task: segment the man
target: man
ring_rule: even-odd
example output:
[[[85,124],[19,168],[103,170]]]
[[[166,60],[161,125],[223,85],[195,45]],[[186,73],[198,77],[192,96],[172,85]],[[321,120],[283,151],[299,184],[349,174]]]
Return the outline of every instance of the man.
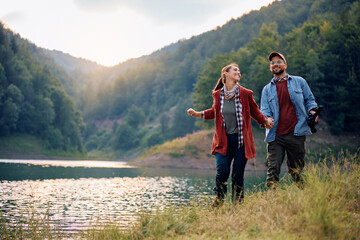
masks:
[[[274,127],[270,129],[266,129],[266,133],[265,142],[267,142],[267,161],[268,167],[266,185],[269,188],[274,188],[279,181],[280,170],[286,152],[287,157],[286,161],[289,173],[296,183],[302,183],[301,171],[303,170],[305,163],[305,145],[306,135],[312,134],[306,120],[309,112],[314,114],[317,108],[317,104],[311,91],[306,81],[301,77],[286,74],[287,65],[285,57],[281,53],[273,52],[268,57],[270,64],[270,70],[274,76],[269,84],[264,87],[261,96],[261,112],[266,116],[274,119]]]

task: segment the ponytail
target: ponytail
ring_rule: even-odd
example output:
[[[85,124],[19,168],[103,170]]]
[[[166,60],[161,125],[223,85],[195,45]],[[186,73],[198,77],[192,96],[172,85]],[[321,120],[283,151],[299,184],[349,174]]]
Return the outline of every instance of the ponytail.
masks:
[[[222,77],[220,77],[218,81],[213,90],[213,92],[217,90],[222,88],[224,85]]]

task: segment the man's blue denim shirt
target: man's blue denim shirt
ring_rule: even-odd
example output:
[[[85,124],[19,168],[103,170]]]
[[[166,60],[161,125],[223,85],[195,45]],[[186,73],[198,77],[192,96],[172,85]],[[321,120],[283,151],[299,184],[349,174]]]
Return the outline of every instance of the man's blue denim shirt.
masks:
[[[306,119],[308,115],[309,110],[318,106],[313,95],[306,81],[302,77],[289,75],[289,77],[287,81],[287,85],[291,101],[294,105],[298,121],[295,127],[294,131],[294,135],[298,136],[307,135],[312,135],[311,131],[307,124]],[[266,129],[265,142],[271,142],[275,140],[276,135],[276,131],[279,120],[279,105],[276,86],[273,78],[270,83],[265,86],[262,91],[261,100],[261,112],[266,116],[272,117],[274,120],[274,125],[272,129]]]

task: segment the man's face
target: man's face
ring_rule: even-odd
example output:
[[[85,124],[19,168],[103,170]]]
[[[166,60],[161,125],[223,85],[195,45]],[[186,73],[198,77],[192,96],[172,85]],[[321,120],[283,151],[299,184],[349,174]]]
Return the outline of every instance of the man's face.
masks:
[[[285,71],[287,68],[287,66],[282,59],[278,56],[275,56],[271,59],[270,64],[270,71],[275,75],[280,75],[285,72]]]

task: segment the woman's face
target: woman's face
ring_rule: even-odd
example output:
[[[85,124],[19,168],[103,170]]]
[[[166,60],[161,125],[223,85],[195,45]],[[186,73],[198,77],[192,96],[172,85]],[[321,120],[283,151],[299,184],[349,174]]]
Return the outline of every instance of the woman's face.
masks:
[[[228,72],[225,72],[226,78],[227,79],[231,80],[235,82],[238,82],[240,80],[241,76],[240,69],[236,66],[231,66],[231,67]]]

